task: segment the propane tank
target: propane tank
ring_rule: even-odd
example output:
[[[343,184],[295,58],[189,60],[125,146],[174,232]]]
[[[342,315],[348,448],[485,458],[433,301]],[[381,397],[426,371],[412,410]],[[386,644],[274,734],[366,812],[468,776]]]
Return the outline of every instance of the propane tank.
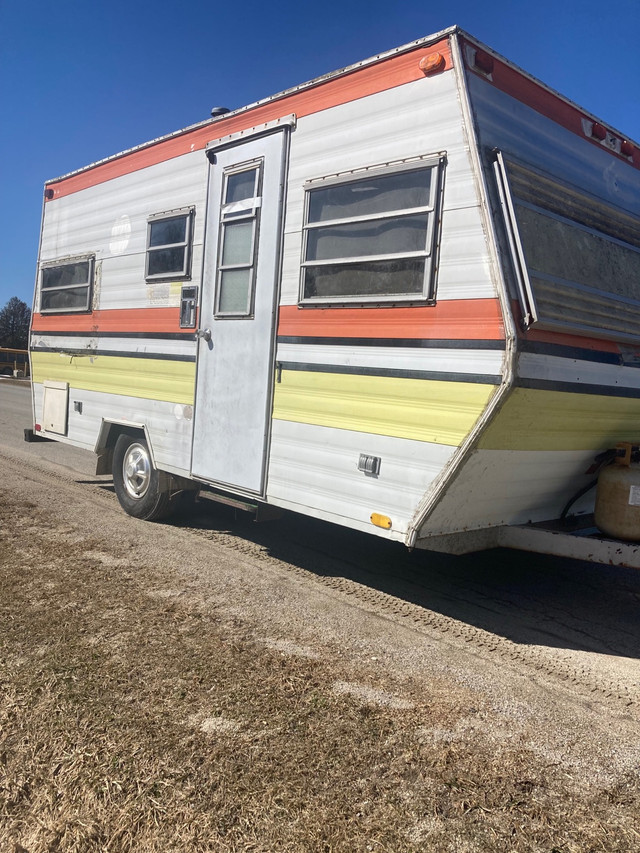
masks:
[[[603,468],[598,477],[595,504],[595,524],[606,535],[623,540],[640,541],[640,464],[631,461],[632,451],[638,450],[636,445],[618,445],[619,454],[613,464]]]

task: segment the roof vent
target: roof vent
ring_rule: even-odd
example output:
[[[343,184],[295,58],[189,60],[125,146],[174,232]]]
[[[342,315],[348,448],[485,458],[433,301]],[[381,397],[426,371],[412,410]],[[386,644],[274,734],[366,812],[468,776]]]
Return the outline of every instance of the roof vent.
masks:
[[[221,106],[216,106],[211,111],[211,117],[215,118],[230,112],[229,108]]]

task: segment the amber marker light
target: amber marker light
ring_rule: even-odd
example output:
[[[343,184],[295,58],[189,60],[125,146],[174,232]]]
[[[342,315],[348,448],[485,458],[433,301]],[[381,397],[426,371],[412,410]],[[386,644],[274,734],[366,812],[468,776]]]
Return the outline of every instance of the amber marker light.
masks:
[[[444,55],[438,52],[437,52],[424,56],[419,63],[419,67],[422,72],[426,76],[440,72],[445,68],[446,63]]]
[[[386,529],[391,529],[392,525],[391,519],[387,516],[377,513],[372,513],[370,517],[371,522],[376,526]]]

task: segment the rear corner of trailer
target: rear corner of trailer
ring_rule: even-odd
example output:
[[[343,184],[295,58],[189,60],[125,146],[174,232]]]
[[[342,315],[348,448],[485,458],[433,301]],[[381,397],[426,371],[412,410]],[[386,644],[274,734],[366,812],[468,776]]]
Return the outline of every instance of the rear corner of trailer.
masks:
[[[512,318],[515,334],[510,383],[494,412],[487,418],[439,496],[424,511],[416,541],[427,546],[437,537],[467,536],[469,542],[483,548],[498,542],[490,533],[506,525],[519,525],[557,519],[563,514],[590,515],[594,505],[594,474],[599,456],[622,442],[636,446],[640,438],[640,158],[637,145],[463,33],[458,42],[481,185],[489,214],[488,227],[497,263],[496,284],[504,289],[505,313]]]

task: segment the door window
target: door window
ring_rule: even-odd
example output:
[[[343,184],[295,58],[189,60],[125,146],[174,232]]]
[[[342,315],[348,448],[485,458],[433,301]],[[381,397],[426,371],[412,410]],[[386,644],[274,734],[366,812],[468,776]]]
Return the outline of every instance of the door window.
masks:
[[[248,163],[224,170],[222,200],[220,215],[220,233],[216,282],[215,315],[216,319],[251,317],[253,312],[255,273],[261,202],[262,161]]]

